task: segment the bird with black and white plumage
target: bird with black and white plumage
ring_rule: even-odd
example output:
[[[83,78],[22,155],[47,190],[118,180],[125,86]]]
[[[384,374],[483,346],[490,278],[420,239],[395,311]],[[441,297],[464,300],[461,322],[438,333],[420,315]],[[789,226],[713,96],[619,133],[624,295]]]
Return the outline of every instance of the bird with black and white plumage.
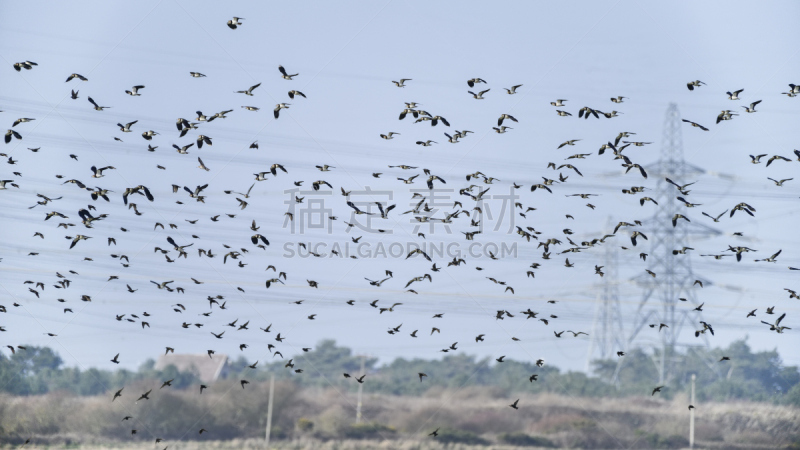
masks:
[[[582,108],[579,111],[578,117],[587,119],[592,115],[596,118],[600,119],[599,118],[599,113],[601,112],[593,108],[586,106]]]
[[[12,128],[22,123],[27,123],[36,120],[35,118],[19,118],[14,121],[12,125]]]
[[[291,104],[287,103],[280,103],[275,106],[274,111],[274,118],[277,119],[279,118],[280,110],[283,109],[288,109]]]
[[[152,130],[149,130],[142,133],[142,137],[146,140],[152,140],[153,137],[160,134]]]
[[[233,111],[234,110],[224,110],[214,114],[209,120],[209,121],[214,118],[220,118],[225,119],[227,118],[226,114],[227,114]]]
[[[732,120],[734,116],[738,116],[739,115],[732,112],[734,111],[730,110],[722,110],[720,114],[717,117],[716,123],[718,124],[723,121],[730,120]]]
[[[576,142],[583,140],[581,139],[574,139],[572,140],[568,140],[560,144],[557,148],[558,149],[568,145],[570,146],[574,146]]]
[[[69,248],[71,249],[75,247],[79,241],[83,240],[87,240],[92,238],[90,237],[85,235],[77,234],[72,240],[71,244]]]
[[[782,187],[785,182],[793,180],[793,178],[784,179],[778,180],[768,177],[766,178],[774,182],[776,186]]]
[[[512,115],[503,113],[500,117],[499,117],[497,122],[497,126],[500,127],[505,119],[511,120],[512,121],[518,124],[518,120],[514,117]]]
[[[210,170],[204,163],[200,157],[198,157],[198,161],[200,165],[197,167],[199,168],[206,171],[210,171]]]
[[[454,136],[449,135],[451,134],[445,133],[443,134],[448,138],[448,142],[451,143],[456,143],[460,142],[458,141],[459,135],[457,134]]]
[[[199,198],[202,191],[208,187],[208,183],[204,185],[199,185],[193,190],[186,186],[185,185],[183,189],[189,194],[191,198]],[[169,242],[174,245],[176,245],[172,242]]]
[[[66,82],[68,82],[76,78],[82,81],[88,81],[88,78],[85,77],[77,73],[73,73],[66,78]]]
[[[213,143],[210,137],[203,135],[199,135],[196,139],[197,149],[203,148],[202,147],[204,143],[210,146],[214,144]]]
[[[292,78],[299,75],[299,73],[293,74],[288,74],[284,67],[281,65],[279,65],[278,69],[281,74],[283,79],[290,80],[294,79]]]
[[[178,153],[183,154],[188,154],[188,149],[195,145],[195,143],[190,143],[190,144],[180,147],[175,144],[171,145],[177,150]]]
[[[12,139],[12,137],[18,139],[16,140],[20,140],[22,139],[22,135],[16,131],[11,129],[8,129],[5,135],[5,136],[4,140],[6,144],[10,143]],[[2,155],[5,156],[7,155]]]
[[[738,95],[745,90],[744,89],[740,89],[732,92],[730,91],[726,92],[727,95],[729,100],[737,100],[741,99],[738,96]]]
[[[695,122],[689,120],[683,119],[682,118],[682,122],[685,122],[690,124],[694,127],[700,128],[701,130],[705,131],[709,131],[709,129]]]
[[[145,196],[150,202],[154,201],[154,197],[146,186],[141,185],[131,188],[126,188],[123,194],[123,201],[125,205],[129,204],[127,200],[129,195],[136,193]],[[78,181],[76,180],[68,180],[68,182],[73,181]]]
[[[791,328],[784,326],[780,325],[781,321],[785,318],[786,314],[787,313],[783,313],[773,324],[763,321],[760,322],[769,326],[770,326],[770,331],[775,331],[780,334],[782,334],[784,330],[788,329],[792,329]]]
[[[693,91],[695,87],[698,87],[707,84],[699,80],[695,80],[687,83],[687,88],[691,91]]]
[[[431,118],[430,117],[431,122],[431,126],[436,126],[440,120],[445,126],[450,127],[450,123],[443,117],[438,115]]]
[[[205,121],[210,122],[214,120],[215,118],[214,116],[208,117],[198,110],[197,112],[196,110],[197,115],[198,116],[194,119],[200,122]]]
[[[23,68],[27,70],[31,70],[34,66],[38,66],[38,64],[34,62],[30,61],[26,61],[22,62],[17,62],[13,64],[13,68],[18,72],[20,72]]]
[[[232,19],[227,22],[227,26],[232,29],[235,30],[240,26],[242,25],[241,20],[244,20],[244,18],[238,17],[233,17]]]
[[[748,106],[743,106],[741,107],[746,109],[744,110],[748,113],[753,113],[757,112],[755,108],[757,107],[755,106],[762,102],[762,100],[758,100],[758,101],[753,102]]]
[[[258,83],[254,85],[245,90],[235,91],[235,93],[242,93],[248,96],[253,96],[253,91],[261,85],[261,83]]]
[[[781,155],[772,155],[767,162],[766,166],[769,167],[772,163],[776,161],[780,161],[791,162],[791,159],[788,158]]]
[[[741,202],[731,209],[729,217],[733,217],[734,213],[737,211],[743,211],[750,215],[750,216],[754,216],[755,208],[744,202]]]
[[[769,257],[768,258],[760,259],[756,259],[755,262],[776,262],[776,258],[781,254],[782,250],[778,250],[778,251]]]
[[[143,89],[146,87],[143,85],[136,85],[131,88],[131,90],[125,90],[125,93],[131,96],[140,96],[142,95],[137,92],[141,89]]]
[[[387,206],[385,210],[383,207],[383,204],[379,202],[375,202],[378,207],[381,218],[385,219],[388,218],[388,215],[390,211],[396,207],[396,205],[395,204]]]
[[[92,104],[95,110],[99,111],[103,111],[105,109],[110,108],[112,107],[105,106],[101,106],[96,103],[92,98],[93,97],[88,97],[88,101]]]
[[[96,166],[92,166],[91,169],[93,173],[92,178],[100,178],[104,176],[103,171],[111,169],[111,170],[115,170],[115,167],[111,166],[101,167],[103,168],[97,168]]]
[[[124,125],[120,123],[116,125],[120,127],[120,131],[125,132],[132,132],[131,128],[134,124],[138,123],[138,119],[128,123]]]
[[[486,89],[486,90],[475,93],[471,91],[468,91],[468,93],[472,95],[474,99],[484,99],[483,95],[488,92],[490,91],[490,89]]]

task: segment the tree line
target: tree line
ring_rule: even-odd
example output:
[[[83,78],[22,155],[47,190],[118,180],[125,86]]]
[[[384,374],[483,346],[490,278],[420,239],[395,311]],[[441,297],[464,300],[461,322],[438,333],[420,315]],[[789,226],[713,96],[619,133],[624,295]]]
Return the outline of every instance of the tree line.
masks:
[[[691,374],[697,375],[697,401],[750,400],[772,402],[800,406],[800,372],[796,366],[785,366],[776,351],[753,352],[745,340],[738,340],[724,348],[710,349],[700,348],[664,355],[673,367],[671,378],[660,383],[658,368],[660,353],[634,349],[620,359],[602,359],[593,361],[591,374],[570,371],[565,372],[547,364],[540,367],[533,362],[507,359],[502,362],[461,353],[447,355],[441,360],[399,358],[379,366],[377,358],[364,358],[368,391],[403,396],[418,396],[433,388],[459,388],[467,386],[485,386],[507,394],[524,391],[530,393],[548,392],[581,397],[621,397],[635,395],[648,395],[656,384],[666,384],[661,396],[667,399],[688,391]],[[196,373],[169,366],[162,370],[155,370],[155,360],[148,360],[135,371],[120,369],[115,371],[66,367],[58,354],[49,347],[27,346],[9,356],[0,354],[0,391],[15,395],[37,395],[60,391],[82,396],[100,395],[140,380],[172,380],[173,390],[197,387],[200,383]],[[230,360],[222,378],[264,381],[273,376],[279,380],[289,380],[303,387],[346,387],[353,383],[342,374],[361,376],[362,359],[348,348],[339,346],[332,340],[323,340],[314,349],[292,356],[295,368],[302,367],[304,372],[298,374],[282,360],[250,369],[251,362],[242,356]],[[424,373],[428,376],[421,383],[417,373]],[[538,375],[534,381],[529,381],[532,374]],[[723,355],[731,360],[720,361]]]

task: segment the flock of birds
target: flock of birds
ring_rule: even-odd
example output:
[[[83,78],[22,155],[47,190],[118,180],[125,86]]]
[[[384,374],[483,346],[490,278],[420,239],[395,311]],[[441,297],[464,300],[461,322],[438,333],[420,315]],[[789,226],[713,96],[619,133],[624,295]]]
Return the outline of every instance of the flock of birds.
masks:
[[[102,224],[111,214],[99,212],[110,204],[122,202],[135,216],[125,219],[132,221],[142,220],[136,201],[155,202],[154,190],[144,185],[129,186],[115,190],[95,185],[116,167],[109,165],[99,167],[92,165],[85,174],[93,179],[91,184],[75,178],[62,181],[63,175],[55,174],[58,184],[53,185],[53,192],[64,193],[57,197],[50,193],[34,192],[26,187],[23,174],[11,168],[13,175],[0,180],[0,196],[31,195],[32,210],[52,209],[43,214],[43,225],[53,232],[64,227],[69,249],[75,251],[87,250],[85,241],[103,236],[105,242],[95,244],[91,250],[117,245],[129,230],[123,227],[115,231]],[[399,214],[410,214],[417,223],[465,224],[463,234],[466,240],[474,240],[482,232],[481,223],[484,218],[481,203],[488,199],[487,193],[492,185],[503,181],[479,171],[465,175],[467,185],[458,188],[458,196],[448,211],[432,207],[432,193],[436,186],[457,182],[415,166],[402,164],[388,166],[394,178],[404,185],[414,184],[420,178],[431,192],[428,196],[417,191],[411,198],[412,209]],[[280,230],[261,231],[257,221],[259,212],[247,209],[254,196],[250,194],[256,183],[281,178],[289,174],[292,168],[280,163],[274,163],[266,170],[255,173],[253,185],[244,193],[226,189],[221,191],[232,196],[242,214],[249,214],[248,219],[240,219],[244,237],[234,245],[223,244],[221,249],[197,248],[196,258],[221,258],[224,266],[230,259],[238,268],[257,263],[265,258],[248,255],[255,249],[266,251],[270,244],[269,238]],[[636,133],[623,131],[601,145],[595,157],[592,153],[579,153],[566,157],[566,164],[549,163],[543,170],[553,170],[553,175],[529,186],[530,192],[565,192],[565,196],[589,200],[597,194],[569,192],[568,177],[575,175],[583,178],[576,161],[609,156],[620,164],[626,174],[632,171],[644,180],[649,179],[645,168],[625,152],[627,148],[648,146],[653,142],[632,140]],[[619,221],[613,232],[579,242],[573,241],[571,228],[564,228],[561,235],[545,236],[533,226],[516,226],[516,235],[527,243],[536,241],[538,249],[542,249],[541,261],[531,263],[526,269],[526,276],[535,278],[536,270],[546,264],[555,264],[556,255],[563,255],[565,268],[574,268],[567,255],[585,251],[604,245],[617,245],[618,233],[627,231],[631,247],[637,247],[637,238],[649,239],[641,230],[642,220]],[[213,147],[215,140],[210,135],[200,134],[202,128],[213,132],[213,120],[226,118],[233,108],[207,115],[198,110],[194,119],[178,118],[175,124],[177,129],[169,139],[155,130],[142,130],[141,135],[147,142],[147,151],[155,153],[157,146],[150,144],[188,137],[189,143],[171,144],[180,155],[188,155],[191,148]],[[183,273],[166,276],[172,266],[161,265],[154,269],[153,289],[194,294],[208,302],[208,310],[201,313],[206,319],[213,321],[214,308],[221,309],[231,308],[224,296],[203,290],[204,281],[191,277],[186,280],[196,287],[178,286]],[[409,266],[423,264],[429,269],[425,273],[400,282],[405,292],[413,295],[434,282],[434,274],[446,267],[467,265],[467,259],[454,257],[452,261],[435,261],[424,249],[416,248],[405,255]],[[341,185],[340,190],[353,217],[367,215],[386,220],[397,205],[379,202],[357,204],[351,200],[350,193]],[[181,258],[188,259],[193,246],[203,246],[203,240],[192,234],[193,242],[178,242],[170,236],[165,238],[166,247],[155,247],[154,252],[163,255],[166,264],[179,262]],[[412,118],[416,124],[430,123],[431,128],[441,125],[449,130],[452,124],[444,116],[423,110],[418,102],[406,102],[399,115],[400,121]],[[514,314],[506,309],[497,310],[494,319],[503,320],[520,316],[548,325],[558,323],[557,314],[539,312],[529,308]],[[93,202],[75,212],[79,220],[71,219],[73,212],[60,212],[54,208],[64,196],[75,197],[83,196]],[[23,117],[14,120],[5,135],[5,144],[24,139],[27,127],[37,118]],[[173,184],[171,188],[173,195],[188,194],[187,198],[203,204],[209,187],[209,183],[192,187]],[[727,213],[731,219],[737,211],[755,217],[756,208],[745,202],[739,202],[721,213],[701,213],[714,222],[720,222]],[[576,112],[579,119],[612,119],[624,113],[615,110],[605,111],[597,107],[584,106]],[[665,180],[675,187],[676,199],[690,210],[701,205],[688,200],[693,182]],[[55,273],[54,289],[69,290],[73,282],[80,279],[80,272],[70,268]],[[249,330],[250,319],[238,324],[238,319],[228,323],[196,323],[180,320],[177,326],[187,329],[208,326],[226,326],[238,331]],[[108,319],[139,324],[142,330],[150,327],[150,313],[122,313]],[[489,84],[481,78],[467,79],[468,93],[476,100],[484,100],[493,89],[478,89]],[[740,262],[744,253],[757,251],[749,247],[730,245],[725,251],[701,255],[719,260],[733,255]],[[265,269],[275,275],[265,281],[265,290],[288,283],[290,275],[270,263]],[[515,129],[507,124],[524,124],[525,120],[503,112],[492,129],[502,135]],[[635,185],[621,192],[631,195],[643,207],[650,202],[658,206],[656,199],[644,195],[648,187]],[[394,313],[404,303],[395,301],[391,306],[385,306],[375,299],[367,304],[378,314]],[[782,313],[773,321],[760,321],[772,331],[781,334],[792,328],[782,325],[787,313]],[[394,281],[393,272],[385,269],[384,276],[377,279],[364,277],[368,285],[379,288]],[[195,308],[177,302],[152,314],[182,314]],[[46,281],[26,280],[30,294],[39,300],[45,291]],[[552,102],[554,114],[566,118],[574,115],[566,110],[568,99],[558,99]],[[463,129],[443,133],[449,143],[457,143],[474,132]],[[23,158],[34,158],[41,148],[29,148],[31,156],[0,154],[11,167]],[[487,275],[486,280],[498,286],[504,294],[514,295],[516,290],[505,281]],[[700,217],[687,214],[674,215],[670,224],[675,228]],[[274,356],[283,358],[279,345],[287,338],[276,332],[275,343],[266,346]],[[16,71],[39,70],[39,65],[31,60],[12,64]],[[737,110],[725,109],[716,118],[716,124],[736,119]],[[522,219],[537,208],[518,202],[513,206]],[[144,96],[146,85],[139,83],[124,92],[132,97]],[[136,132],[137,119],[126,123],[116,123],[121,133]],[[326,188],[335,190],[330,182],[320,179],[310,182],[313,192]],[[793,162],[791,158],[778,154],[768,157],[766,165]],[[147,286],[133,287],[120,276],[113,275],[107,280],[125,283],[128,293],[134,293]],[[135,262],[125,254],[113,253],[110,257],[117,259],[124,269]],[[260,82],[246,89],[233,91],[248,98],[256,96]],[[703,320],[694,335],[714,334],[713,326]],[[67,83],[75,81],[92,85],[88,77],[73,72],[66,79]],[[398,88],[413,88],[413,79],[403,78],[391,82]],[[553,330],[556,339],[569,332],[574,338],[589,334],[583,331]],[[281,79],[292,81],[300,74],[290,73],[282,66],[277,66]],[[291,103],[277,103],[273,110],[274,119],[280,119],[281,110],[290,108]],[[367,384],[367,375],[343,373],[343,377]],[[99,105],[90,95],[85,98],[94,110],[101,112],[111,107]],[[789,91],[782,93],[792,98],[800,94],[800,85],[789,84]],[[234,31],[243,25],[243,18],[235,17],[226,24]],[[747,113],[755,113],[761,99],[740,107]],[[726,92],[729,100],[738,102],[745,89]],[[672,251],[676,258],[684,257],[694,248],[685,247]],[[303,369],[290,360],[284,366],[297,374],[303,374]],[[290,99],[307,98],[303,92],[293,89],[287,91]],[[706,85],[701,80],[686,83],[691,92]],[[504,88],[507,95],[517,95],[523,84]],[[559,145],[558,149],[575,146],[581,139],[569,139]],[[688,124],[703,131],[709,131],[708,127],[698,122],[682,119]],[[769,257],[754,261],[774,263],[781,254],[779,250]],[[317,164],[316,169],[321,173],[335,171],[337,167]],[[220,340],[227,337],[224,332],[210,331],[209,339]],[[148,401],[154,388],[136,397],[135,402]],[[417,145],[429,147],[440,143],[429,139],[416,141]],[[752,164],[760,164],[768,154],[751,155]],[[780,179],[768,178],[780,188],[794,178]],[[391,140],[402,133],[391,131],[379,136],[385,140]],[[654,323],[649,326],[657,333],[670,325],[662,323]],[[112,401],[126,397],[122,386],[113,394]],[[628,97],[614,96],[609,99],[615,105],[623,104]],[[45,239],[45,231],[33,230],[32,239]],[[457,351],[459,342],[440,350],[445,353]],[[71,90],[69,95],[72,100],[80,100],[80,90]],[[604,277],[603,266],[595,265],[592,273]],[[401,334],[401,324],[386,331],[391,335]],[[23,345],[7,345],[11,352],[24,351]],[[312,279],[305,279],[309,288],[319,288],[319,283]],[[210,168],[198,157],[199,169],[209,173]],[[517,399],[508,406],[515,410],[524,407]],[[195,79],[207,77],[202,73],[193,71],[188,74]],[[474,337],[476,346],[484,341],[485,333]],[[424,373],[411,374],[422,382],[429,376]],[[245,104],[242,109],[254,112],[261,108]],[[433,327],[428,334],[443,333],[443,327]],[[352,242],[358,244],[361,239],[370,240],[367,236],[351,237]],[[660,393],[666,386],[655,386],[650,395]],[[158,390],[170,387],[173,380],[165,380]],[[167,230],[163,223],[155,222],[153,229]],[[92,302],[91,295],[81,294],[82,302]],[[223,215],[215,214],[209,217],[212,222],[218,222]],[[272,333],[272,323],[260,329],[265,333]],[[800,299],[796,291],[787,288],[791,298]],[[120,364],[120,353],[111,358],[111,363]],[[437,313],[433,317],[445,323],[444,313]],[[201,220],[186,218],[185,222],[190,226]],[[513,189],[529,188],[521,184],[510,183]],[[294,203],[303,203],[305,198],[294,195]],[[415,339],[421,330],[415,329],[408,334]],[[539,379],[535,372],[527,380],[532,383]],[[348,300],[344,307],[355,306],[357,300]],[[0,332],[13,331],[12,327],[0,326]],[[293,181],[294,187],[302,187],[304,180]],[[165,354],[176,351],[173,347],[165,346]],[[64,313],[74,313],[72,307],[63,307]],[[505,355],[494,358],[499,364],[504,362]],[[243,390],[249,382],[241,378],[240,384]],[[288,221],[295,220],[291,211],[286,213]],[[752,310],[745,319],[756,316],[757,310]],[[373,172],[372,177],[381,178],[383,172]],[[8,306],[0,304],[0,312],[7,312]],[[29,252],[30,257],[43,257],[37,252]],[[168,223],[169,229],[178,229],[178,224]],[[769,315],[777,314],[773,307],[765,312]],[[800,161],[800,150],[795,150],[796,161]],[[213,357],[215,350],[207,349],[208,356]],[[306,319],[315,320],[317,314],[310,314]],[[538,358],[536,365],[541,367],[545,362]],[[595,205],[587,202],[586,207],[595,210]],[[425,233],[418,233],[417,238],[426,239]],[[88,256],[83,259],[89,264],[94,259]],[[69,191],[64,191],[59,185],[68,185]],[[238,215],[227,213],[228,218],[235,219]],[[640,252],[639,257],[644,260],[648,254]],[[703,303],[693,309],[702,312]],[[199,395],[208,387],[200,385]],[[626,354],[621,349],[616,355],[622,357]],[[438,428],[428,435],[438,436]],[[257,140],[249,147],[258,149]],[[652,277],[658,277],[657,273],[647,270]],[[249,346],[243,343],[239,347],[242,351]],[[78,162],[79,155],[68,155]],[[15,300],[10,307],[21,307]],[[249,367],[256,370],[258,360]],[[355,223],[344,222],[351,229]],[[497,260],[497,256],[490,253],[490,259]],[[726,355],[719,362],[730,361]],[[556,300],[549,300],[547,304],[556,304]],[[31,228],[40,226],[32,221]],[[565,220],[574,219],[568,213]],[[700,280],[694,283],[702,289]],[[67,303],[62,297],[57,302]],[[201,427],[200,434],[208,431]],[[53,338],[57,334],[45,333]],[[312,251],[313,256],[322,257]],[[474,270],[485,270],[479,266]]]

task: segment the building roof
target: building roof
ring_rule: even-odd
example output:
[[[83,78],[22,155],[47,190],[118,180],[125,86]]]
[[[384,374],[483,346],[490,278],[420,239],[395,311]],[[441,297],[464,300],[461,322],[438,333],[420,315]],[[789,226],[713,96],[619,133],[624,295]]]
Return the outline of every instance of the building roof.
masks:
[[[204,382],[209,382],[216,381],[220,375],[227,361],[227,355],[221,354],[215,354],[210,357],[205,354],[168,354],[159,356],[154,368],[161,371],[170,365],[174,365],[180,372],[195,372],[200,380]]]

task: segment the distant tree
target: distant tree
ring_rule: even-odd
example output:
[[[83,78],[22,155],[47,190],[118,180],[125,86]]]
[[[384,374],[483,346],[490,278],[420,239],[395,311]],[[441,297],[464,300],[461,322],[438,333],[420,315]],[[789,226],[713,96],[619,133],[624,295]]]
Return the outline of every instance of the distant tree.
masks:
[[[245,357],[240,355],[236,360],[228,359],[227,366],[226,375],[223,377],[233,379],[239,378],[245,374],[249,370],[250,370],[248,366],[251,364]]]
[[[800,382],[791,388],[783,398],[783,403],[789,405],[800,408]]]
[[[659,384],[658,374],[659,352],[648,353],[641,349],[631,349],[624,357],[592,361],[593,376],[580,372],[560,373],[558,368],[547,365],[538,368],[533,362],[508,359],[499,364],[488,358],[477,359],[474,355],[449,352],[440,360],[398,358],[379,367],[376,358],[365,358],[364,370],[369,380],[369,391],[400,395],[421,395],[432,387],[456,389],[466,386],[491,386],[506,392],[553,392],[575,396],[649,395],[653,387]],[[727,348],[708,349],[701,347],[690,348],[684,353],[673,352],[667,355],[672,374],[659,398],[669,398],[687,389],[693,374],[697,376],[697,395],[700,401],[739,399],[775,402],[794,405],[800,404],[800,372],[796,366],[784,366],[777,351],[754,352],[744,339],[732,342]],[[181,372],[173,365],[156,371],[154,359],[146,360],[136,372],[123,369],[112,372],[91,368],[87,370],[63,366],[63,361],[56,352],[46,347],[28,346],[9,357],[0,353],[0,390],[15,395],[35,395],[55,391],[68,391],[78,395],[97,395],[121,388],[136,380],[172,381],[172,389],[182,389],[198,385],[198,376],[192,371]],[[322,340],[311,350],[270,362],[262,362],[256,371],[249,367],[251,363],[242,356],[230,362],[228,379],[246,378],[252,382],[267,380],[271,374],[304,386],[356,386],[338,374],[347,373],[354,377],[361,376],[361,357],[353,354],[350,348],[337,346],[335,340]],[[294,368],[304,369],[302,376],[295,374]],[[529,381],[531,374],[537,374],[539,380]],[[294,367],[285,367],[289,359],[293,360]],[[420,381],[419,372],[427,375]],[[726,355],[730,360],[720,361]]]
[[[54,371],[60,368],[63,363],[63,361],[58,354],[48,347],[26,346],[28,349],[18,351],[11,356],[11,361],[19,371],[26,375],[35,375],[44,371]]]
[[[361,357],[352,355],[352,350],[346,347],[337,346],[335,340],[322,340],[308,352],[301,352],[291,356],[285,354],[283,359],[265,365],[263,373],[273,373],[280,379],[286,379],[290,378],[304,385],[311,385],[328,386],[332,381],[342,383],[341,374],[346,372],[357,376],[361,369]],[[372,372],[377,361],[377,358],[370,357],[365,359],[365,372]],[[292,358],[294,366],[304,370],[302,377],[296,377],[292,369],[284,366]]]
[[[658,369],[652,357],[639,348],[628,351],[620,361],[619,357],[614,359],[598,360],[592,361],[593,373],[602,380],[610,384],[614,382],[614,375],[617,374],[615,383],[620,394],[641,394],[646,391],[648,387],[653,388],[659,381]],[[618,372],[617,365],[621,365]]]
[[[0,354],[0,390],[17,395],[27,395],[31,392],[30,382],[18,368],[14,362],[9,358],[2,354]]]
[[[80,382],[75,388],[75,392],[80,395],[88,396],[93,395],[98,395],[110,389],[109,385],[110,375],[109,371],[101,371],[95,368],[90,368],[80,373]]]
[[[747,399],[757,401],[778,401],[800,383],[800,372],[796,366],[784,366],[776,350],[754,353],[747,343],[747,338],[733,342],[726,348],[707,349],[702,347],[691,348],[685,353],[675,353],[670,356],[673,377],[665,383],[668,387],[661,396],[668,398],[677,392],[685,391],[689,385],[692,374],[696,375],[697,393],[699,400],[716,400]],[[610,383],[617,372],[618,395],[642,395],[658,383],[658,370],[656,364],[661,357],[657,351],[651,356],[639,348],[627,352],[622,361],[615,359],[593,361],[594,374],[603,380]],[[724,355],[731,360],[720,361]],[[618,363],[622,363],[620,369],[616,372]]]
[[[149,358],[139,366],[138,371],[140,373],[146,373],[146,372],[155,370],[155,360],[151,358]]]
[[[171,386],[174,389],[184,389],[199,383],[199,379],[196,373],[189,371],[179,371],[175,365],[171,364],[158,372],[157,376],[159,381],[164,382],[172,379]]]

